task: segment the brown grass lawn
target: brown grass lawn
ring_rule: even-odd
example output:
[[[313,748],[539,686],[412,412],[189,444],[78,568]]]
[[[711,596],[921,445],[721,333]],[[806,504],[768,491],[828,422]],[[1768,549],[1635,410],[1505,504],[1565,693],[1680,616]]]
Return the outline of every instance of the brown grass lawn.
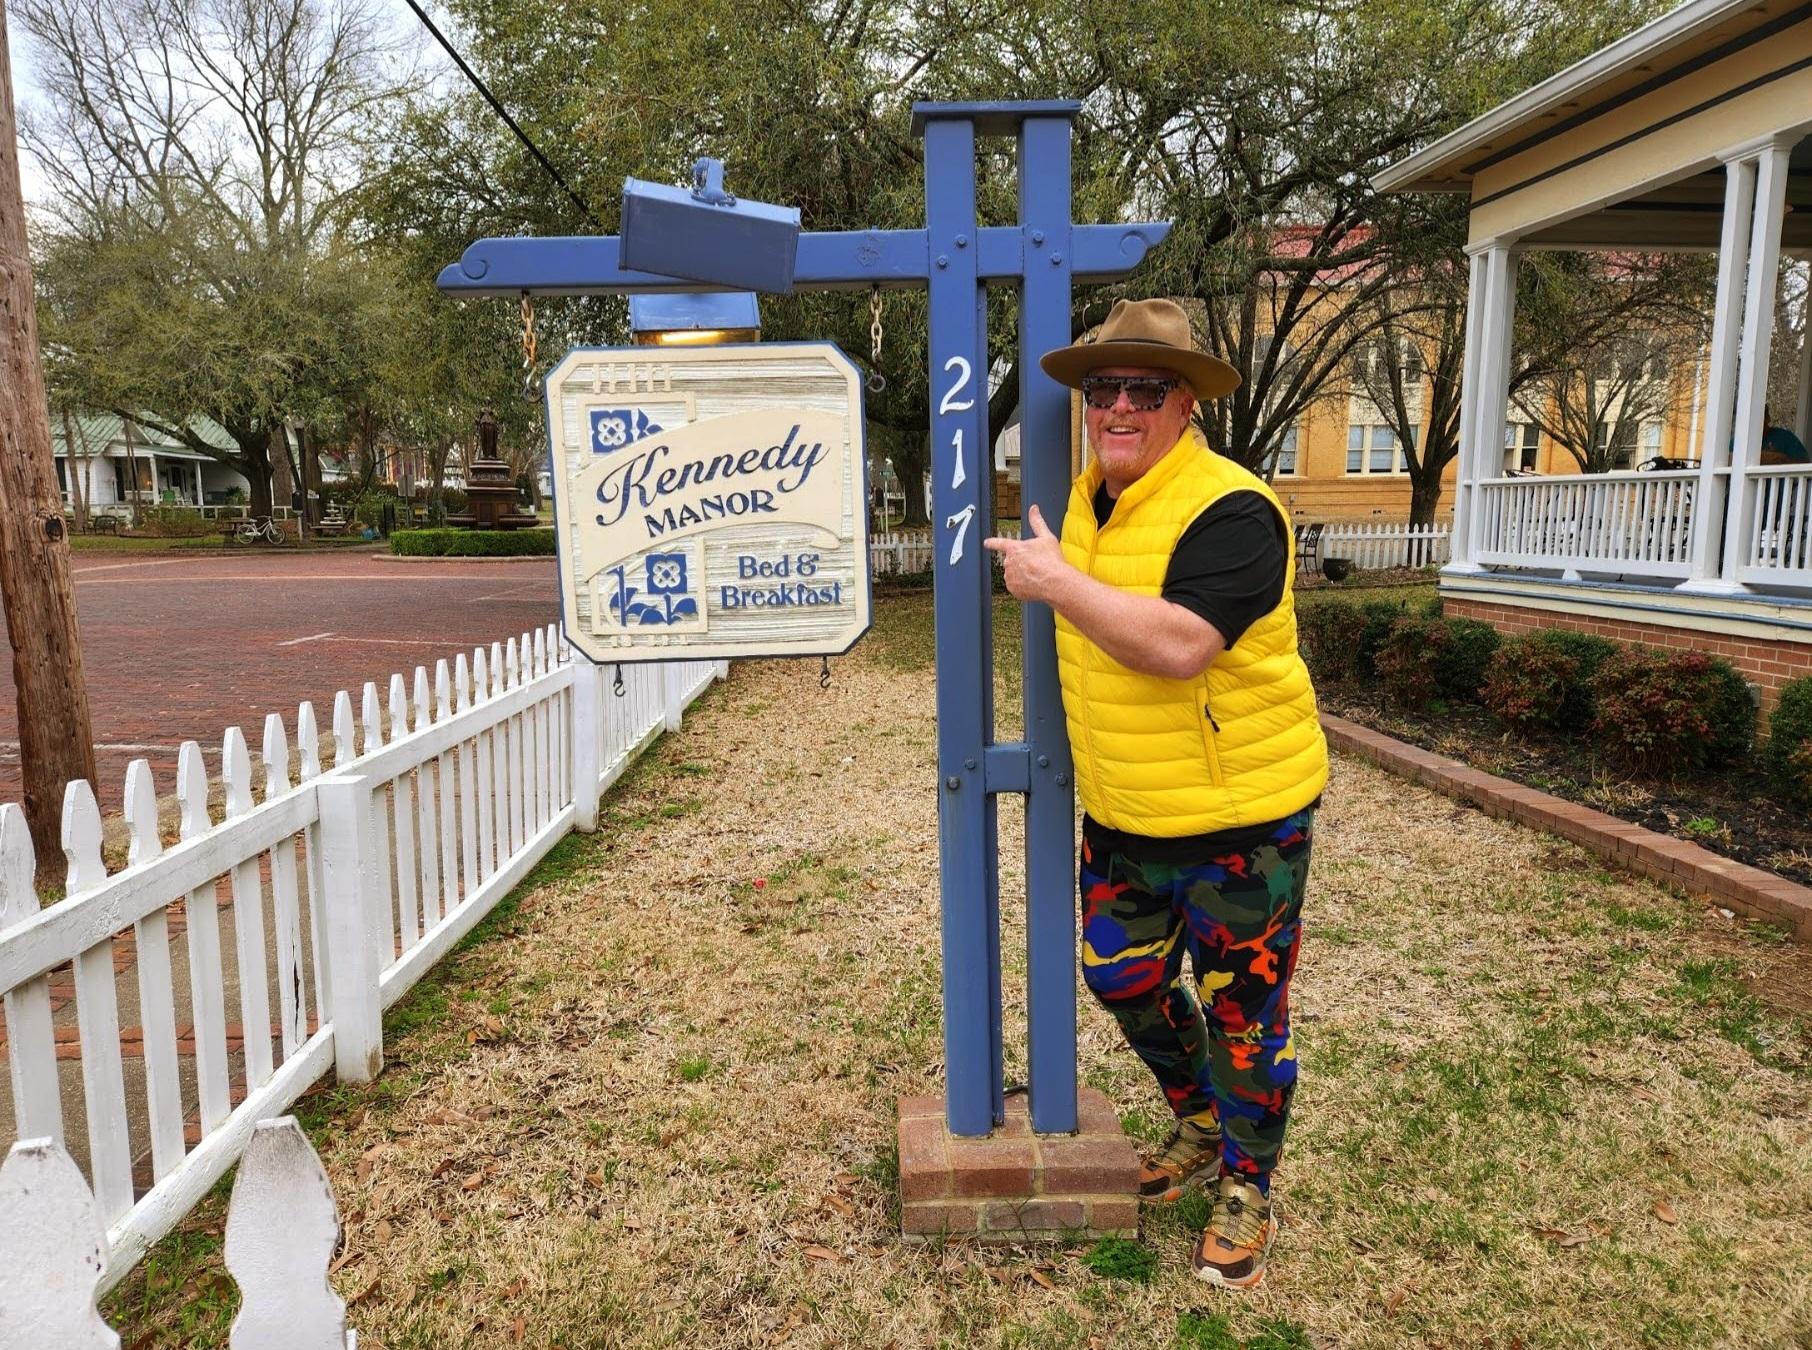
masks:
[[[740,665],[607,801],[605,829],[564,843],[470,943],[391,1013],[385,1074],[370,1088],[321,1091],[303,1105],[348,1225],[335,1276],[366,1350],[459,1347],[1154,1347],[1165,1350],[1391,1347],[1812,1346],[1812,1058],[1804,951],[1639,880],[1609,874],[1567,844],[1484,816],[1351,760],[1338,760],[1321,821],[1295,1007],[1304,1078],[1278,1195],[1284,1224],[1263,1291],[1228,1298],[1191,1279],[1186,1262],[1199,1202],[1151,1216],[1135,1249],[906,1247],[895,1241],[893,1102],[937,1087],[941,1056],[929,596],[885,600],[876,629],[820,693],[812,662]],[[154,1253],[110,1301],[127,1347],[222,1345],[234,1295],[220,1268],[218,1195]],[[1159,1098],[1105,1016],[1084,999],[1080,1062],[1143,1138],[1161,1132]],[[1010,1078],[1023,1075],[1022,937],[1006,934]],[[1003,809],[1004,894],[1020,887],[1018,816]],[[1002,602],[1002,632],[1017,632],[1017,607]]]

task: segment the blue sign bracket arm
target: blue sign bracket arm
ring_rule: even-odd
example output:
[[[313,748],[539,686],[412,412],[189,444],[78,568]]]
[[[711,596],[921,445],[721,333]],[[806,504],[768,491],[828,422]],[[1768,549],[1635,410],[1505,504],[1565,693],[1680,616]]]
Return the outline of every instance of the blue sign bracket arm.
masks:
[[[544,295],[723,291],[731,288],[622,268],[619,236],[613,236],[494,237],[477,240],[437,276],[437,287],[446,293],[475,297],[509,297],[525,292]],[[1071,255],[1045,249],[1042,232],[1014,225],[978,228],[976,272],[981,283],[1003,283],[1021,280],[1030,268],[1068,266],[1075,283],[1108,283],[1127,278],[1170,232],[1168,221],[1074,226],[1069,230]],[[929,230],[816,232],[800,235],[794,289],[900,289],[922,287],[933,272],[950,265],[951,253],[931,254]]]

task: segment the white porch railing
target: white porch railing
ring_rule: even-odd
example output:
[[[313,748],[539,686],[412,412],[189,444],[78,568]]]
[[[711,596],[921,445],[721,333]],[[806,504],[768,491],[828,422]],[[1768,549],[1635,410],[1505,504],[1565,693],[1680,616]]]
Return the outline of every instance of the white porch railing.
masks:
[[[262,801],[243,733],[226,732],[218,796],[212,800],[199,745],[183,744],[177,773],[178,841],[165,848],[149,765],[129,766],[124,814],[131,845],[125,868],[110,876],[103,862],[101,817],[90,785],[71,783],[64,804],[67,898],[42,909],[34,884],[35,860],[20,808],[0,805],[0,976],[13,1138],[50,1137],[83,1162],[111,1245],[104,1283],[110,1285],[183,1216],[240,1155],[257,1121],[280,1113],[334,1064],[343,1081],[363,1081],[382,1067],[381,1010],[399,998],[573,827],[592,828],[598,796],[722,669],[714,661],[623,666],[623,697],[614,697],[606,670],[570,660],[552,627],[427,670],[391,677],[387,709],[374,683],[364,686],[360,727],[346,691],[334,700],[332,770],[325,770],[312,706],[298,709],[295,761],[281,717],[267,718],[262,745]],[[141,1025],[122,1030],[122,1005]]]
[[[1684,578],[1690,573],[1690,515],[1697,472],[1671,471],[1490,479],[1479,484],[1476,510],[1480,516],[1476,562],[1487,565],[1617,573],[1658,578]]]
[[[1812,464],[1751,469],[1747,476],[1755,499],[1748,538],[1740,542],[1738,580],[1746,584],[1812,587]]]
[[[1328,525],[1320,538],[1319,556],[1350,559],[1356,568],[1367,569],[1422,567],[1445,563],[1450,557],[1450,528],[1445,523],[1414,527],[1405,522],[1375,522],[1371,523]]]

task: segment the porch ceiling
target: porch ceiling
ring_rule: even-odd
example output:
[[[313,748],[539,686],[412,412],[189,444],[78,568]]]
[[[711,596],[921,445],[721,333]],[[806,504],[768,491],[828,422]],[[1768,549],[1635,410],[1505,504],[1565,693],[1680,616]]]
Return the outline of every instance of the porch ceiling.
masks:
[[[1715,251],[1719,244],[1726,176],[1721,166],[1530,233],[1520,242],[1544,248],[1627,248],[1648,251]],[[1786,193],[1788,211],[1782,230],[1782,250],[1804,256],[1812,253],[1812,137],[1800,142],[1791,152]]]

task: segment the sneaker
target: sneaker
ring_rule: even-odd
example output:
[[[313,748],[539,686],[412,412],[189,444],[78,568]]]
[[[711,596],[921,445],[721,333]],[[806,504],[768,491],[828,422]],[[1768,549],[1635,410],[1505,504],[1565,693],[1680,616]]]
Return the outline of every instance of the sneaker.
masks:
[[[1171,1203],[1180,1198],[1190,1186],[1218,1173],[1221,1158],[1222,1138],[1218,1125],[1206,1128],[1178,1120],[1163,1147],[1141,1165],[1139,1194],[1142,1201],[1155,1204]]]
[[[1263,1280],[1267,1252],[1278,1228],[1270,1200],[1253,1185],[1233,1175],[1220,1177],[1210,1221],[1192,1255],[1192,1268],[1199,1278],[1223,1288],[1244,1289],[1256,1286]]]

